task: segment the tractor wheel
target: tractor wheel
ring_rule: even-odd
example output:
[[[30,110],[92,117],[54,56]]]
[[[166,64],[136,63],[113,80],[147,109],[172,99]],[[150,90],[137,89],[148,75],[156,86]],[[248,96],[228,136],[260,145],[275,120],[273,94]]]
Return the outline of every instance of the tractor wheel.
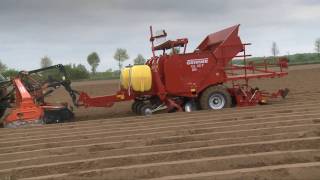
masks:
[[[218,86],[212,86],[206,89],[202,94],[200,98],[200,107],[205,110],[208,109],[218,110],[219,109],[231,107],[232,103],[232,99],[229,93],[225,87],[221,85],[216,85]]]
[[[134,101],[131,106],[131,108],[132,112],[136,113],[136,107],[139,103],[141,101]]]
[[[142,114],[141,113],[141,109],[143,105],[144,107],[145,103],[141,101],[139,101],[135,107],[135,108],[134,112],[138,115]]]
[[[143,104],[145,105],[141,106],[140,110],[140,114],[144,116],[152,115],[153,111],[152,113],[152,106],[149,104]]]

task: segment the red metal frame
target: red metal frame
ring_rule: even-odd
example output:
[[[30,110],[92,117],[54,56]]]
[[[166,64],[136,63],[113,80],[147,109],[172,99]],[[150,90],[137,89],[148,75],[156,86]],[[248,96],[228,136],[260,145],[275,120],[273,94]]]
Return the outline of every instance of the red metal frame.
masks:
[[[114,103],[122,101],[128,101],[134,99],[135,96],[130,96],[128,91],[124,90],[121,90],[116,93],[118,94],[108,96],[104,96],[90,97],[87,93],[83,92],[80,93],[78,100],[78,104],[79,106],[90,107],[109,107],[113,106]]]

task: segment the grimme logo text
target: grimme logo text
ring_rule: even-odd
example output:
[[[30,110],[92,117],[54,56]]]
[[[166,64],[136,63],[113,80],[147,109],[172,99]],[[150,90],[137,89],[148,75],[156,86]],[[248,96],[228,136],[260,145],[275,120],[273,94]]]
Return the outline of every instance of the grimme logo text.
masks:
[[[208,62],[208,58],[203,58],[201,59],[193,59],[187,60],[187,65],[194,65],[203,64],[207,64]]]

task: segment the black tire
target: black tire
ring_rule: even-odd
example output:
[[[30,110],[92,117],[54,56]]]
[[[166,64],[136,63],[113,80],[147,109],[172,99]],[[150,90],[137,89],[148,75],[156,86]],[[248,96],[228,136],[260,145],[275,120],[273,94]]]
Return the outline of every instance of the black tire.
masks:
[[[228,108],[232,106],[232,100],[231,96],[227,90],[225,86],[221,85],[215,85],[217,86],[212,86],[207,88],[201,95],[199,100],[201,109],[205,110],[212,109],[216,110],[226,108]]]
[[[141,113],[141,110],[142,106],[146,105],[145,104],[144,102],[140,101],[139,102],[135,107],[136,107],[134,112],[138,115],[142,114]]]
[[[46,124],[60,123],[69,122],[73,121],[74,117],[74,113],[72,111],[65,107],[66,108],[58,109],[46,109],[44,112],[43,122]]]
[[[146,116],[151,115],[152,115],[152,106],[149,104],[143,104],[145,105],[141,106],[140,111],[140,115]]]
[[[131,106],[131,108],[132,112],[136,113],[135,110],[136,112],[136,107],[139,103],[139,101],[134,101]]]

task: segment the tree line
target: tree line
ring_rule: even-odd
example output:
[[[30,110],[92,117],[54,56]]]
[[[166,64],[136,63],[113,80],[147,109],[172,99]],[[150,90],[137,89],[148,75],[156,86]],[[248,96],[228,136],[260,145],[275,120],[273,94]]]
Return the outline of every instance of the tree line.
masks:
[[[288,59],[289,63],[289,65],[311,64],[320,64],[320,38],[317,38],[314,43],[315,53],[302,53],[290,54],[289,52],[285,55],[284,56]],[[272,64],[275,63],[276,60],[280,53],[279,47],[278,46],[276,42],[272,42],[271,48],[271,52],[272,56],[266,57],[256,57],[248,58],[247,60],[248,62],[252,62],[261,63],[265,61],[263,60],[268,60],[268,62]],[[231,63],[236,64],[242,65],[244,64],[243,60],[241,60],[237,59],[239,60],[235,60]]]
[[[129,56],[126,49],[120,48],[118,48],[115,53],[114,56],[114,60],[116,60],[118,64],[118,71],[120,71],[121,70],[123,66],[123,62],[129,59]],[[96,74],[96,70],[100,63],[100,59],[97,53],[96,52],[92,52],[92,53],[88,55],[87,60],[88,63],[91,67],[91,72],[94,74]],[[134,64],[137,65],[145,64],[146,60],[141,54],[138,54],[136,58],[134,60]]]
[[[99,56],[97,52],[93,52],[88,55],[87,58],[87,62],[90,66],[91,67],[90,72],[84,65],[80,64],[69,64],[65,65],[65,67],[70,77],[70,79],[74,80],[85,79],[97,79],[116,78],[118,77],[125,61],[129,59],[129,56],[126,49],[120,48],[119,48],[115,51],[114,56],[114,60],[117,61],[118,67],[120,69],[114,71],[110,68],[103,72],[97,72],[97,68],[99,65],[101,61]],[[14,76],[18,74],[18,70],[6,68],[8,67],[0,61],[0,71],[2,75],[6,77],[10,77]],[[40,59],[40,67],[43,68],[48,67],[53,65],[53,61],[47,56],[45,56]],[[140,54],[138,54],[136,58],[133,61],[134,65],[140,65],[145,63],[146,59]]]

